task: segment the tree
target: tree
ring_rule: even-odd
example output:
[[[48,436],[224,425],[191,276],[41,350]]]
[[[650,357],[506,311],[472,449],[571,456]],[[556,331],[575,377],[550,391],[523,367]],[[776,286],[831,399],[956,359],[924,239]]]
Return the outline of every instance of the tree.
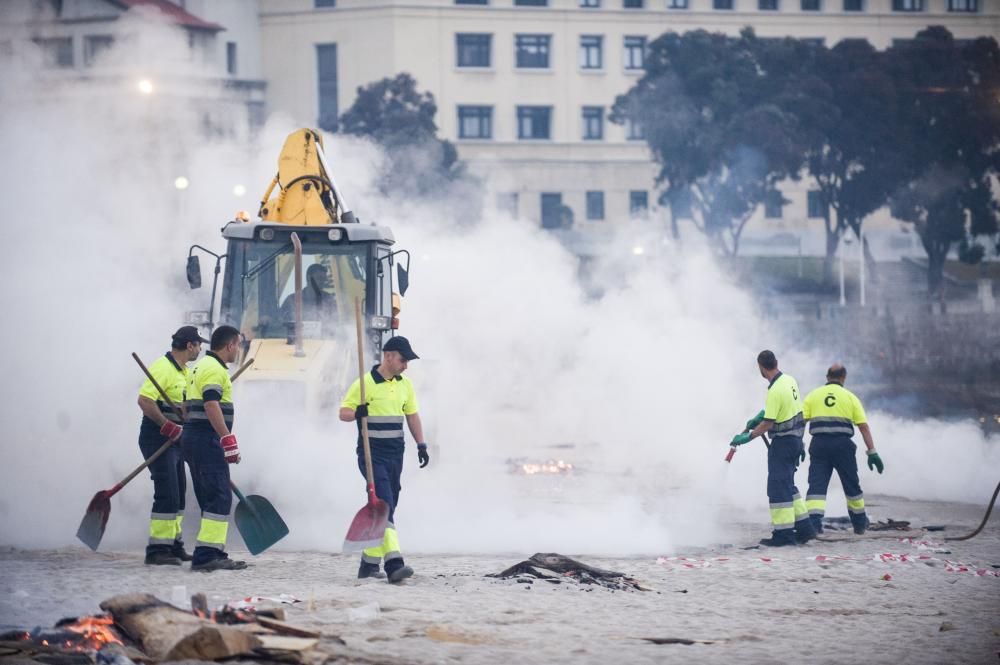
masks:
[[[369,137],[383,148],[387,156],[386,166],[381,178],[380,187],[384,193],[406,196],[438,194],[466,176],[462,163],[458,161],[457,151],[451,142],[437,138],[437,127],[434,120],[437,108],[432,93],[419,93],[412,75],[401,73],[393,78],[386,78],[358,88],[356,101],[340,118],[337,130],[345,134]]]
[[[805,151],[801,122],[782,99],[796,97],[789,89],[794,79],[786,74],[794,67],[800,72],[814,47],[800,42],[759,40],[749,28],[735,38],[699,30],[682,34],[666,33],[650,44],[645,74],[631,90],[617,98],[610,117],[614,123],[635,122],[642,127],[648,144],[660,168],[656,183],[664,188],[659,199],[676,213],[682,202],[690,202],[694,221],[725,254],[736,254],[741,233],[753,212],[771,196],[777,181],[798,177]],[[776,56],[783,49],[784,58]]]
[[[931,296],[942,295],[944,261],[953,247],[964,247],[962,258],[972,261],[981,259],[984,252],[972,249],[978,237],[995,235],[1000,227],[994,187],[1000,170],[1000,111],[995,92],[1000,88],[1000,50],[994,38],[981,38],[964,45],[955,42],[951,34],[943,27],[931,27],[919,33],[913,42],[895,46],[888,52],[889,66],[900,99],[897,120],[897,145],[905,147],[904,182],[892,196],[891,207],[894,216],[915,226],[928,257],[928,291]]]
[[[885,205],[890,195],[901,183],[900,152],[896,145],[895,121],[897,113],[896,93],[885,66],[885,57],[865,40],[844,40],[826,52],[816,73],[829,91],[829,104],[818,112],[811,105],[799,114],[800,121],[813,129],[806,161],[810,175],[817,181],[823,206],[826,246],[823,275],[826,285],[833,282],[833,263],[842,235],[850,229],[861,239],[861,225],[867,216]],[[865,242],[864,253],[872,275],[876,266]]]

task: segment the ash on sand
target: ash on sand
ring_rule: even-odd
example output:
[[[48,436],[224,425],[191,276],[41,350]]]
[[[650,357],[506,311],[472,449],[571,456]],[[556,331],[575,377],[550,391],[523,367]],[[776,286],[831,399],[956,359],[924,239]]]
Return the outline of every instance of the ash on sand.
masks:
[[[593,567],[557,553],[537,553],[529,559],[516,564],[499,573],[486,576],[503,579],[514,579],[520,583],[534,583],[535,579],[557,584],[570,583],[585,585],[596,585],[612,590],[633,591],[631,590],[647,591],[652,590],[642,586],[634,579],[623,573]]]

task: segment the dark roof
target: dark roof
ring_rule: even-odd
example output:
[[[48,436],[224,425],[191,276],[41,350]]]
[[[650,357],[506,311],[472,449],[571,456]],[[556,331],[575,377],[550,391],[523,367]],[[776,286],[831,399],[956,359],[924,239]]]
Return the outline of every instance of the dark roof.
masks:
[[[149,7],[157,9],[163,14],[174,24],[187,28],[218,32],[226,29],[219,24],[206,21],[188,12],[181,7],[167,0],[109,0],[113,3],[127,10],[138,7]]]

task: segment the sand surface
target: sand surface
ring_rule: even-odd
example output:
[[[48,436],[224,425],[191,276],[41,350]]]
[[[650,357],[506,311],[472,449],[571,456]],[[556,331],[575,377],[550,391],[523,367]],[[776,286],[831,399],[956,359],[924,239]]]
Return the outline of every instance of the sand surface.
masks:
[[[996,663],[1000,652],[1000,522],[995,515],[981,535],[966,542],[944,542],[944,536],[968,533],[982,518],[983,506],[869,497],[871,516],[913,520],[915,525],[945,524],[946,532],[874,533],[861,537],[828,531],[825,537],[843,542],[817,542],[796,548],[742,549],[767,532],[763,525],[738,525],[739,543],[635,558],[579,557],[590,565],[624,571],[654,591],[624,592],[573,583],[523,582],[485,578],[532,554],[411,554],[407,560],[418,573],[403,586],[373,580],[356,581],[356,557],[318,552],[271,551],[253,559],[234,546],[234,556],[247,556],[252,566],[243,572],[193,573],[185,569],[143,566],[141,549],[92,553],[80,547],[51,550],[0,549],[0,625],[6,628],[50,625],[63,616],[97,613],[100,600],[119,593],[146,591],[168,600],[201,590],[215,606],[246,597],[290,594],[303,602],[285,606],[290,622],[319,629],[348,643],[338,650],[364,661],[400,663],[546,663],[550,662],[625,663],[699,662],[712,663]],[[643,638],[680,638],[711,643],[655,644]]]

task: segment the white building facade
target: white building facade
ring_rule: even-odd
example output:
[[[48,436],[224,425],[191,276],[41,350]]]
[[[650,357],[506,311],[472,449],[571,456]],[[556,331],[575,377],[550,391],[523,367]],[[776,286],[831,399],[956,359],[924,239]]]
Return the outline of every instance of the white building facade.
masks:
[[[4,0],[0,5],[0,57],[25,57],[52,86],[53,95],[66,94],[61,82],[76,80],[111,89],[124,83],[137,88],[137,92],[197,108],[206,132],[242,136],[264,121],[266,86],[262,74],[257,0],[18,0]],[[175,50],[176,43],[168,40],[156,41],[143,26],[148,22],[178,29],[187,42]],[[114,47],[128,43],[122,54]],[[148,63],[149,75],[140,74]]]

